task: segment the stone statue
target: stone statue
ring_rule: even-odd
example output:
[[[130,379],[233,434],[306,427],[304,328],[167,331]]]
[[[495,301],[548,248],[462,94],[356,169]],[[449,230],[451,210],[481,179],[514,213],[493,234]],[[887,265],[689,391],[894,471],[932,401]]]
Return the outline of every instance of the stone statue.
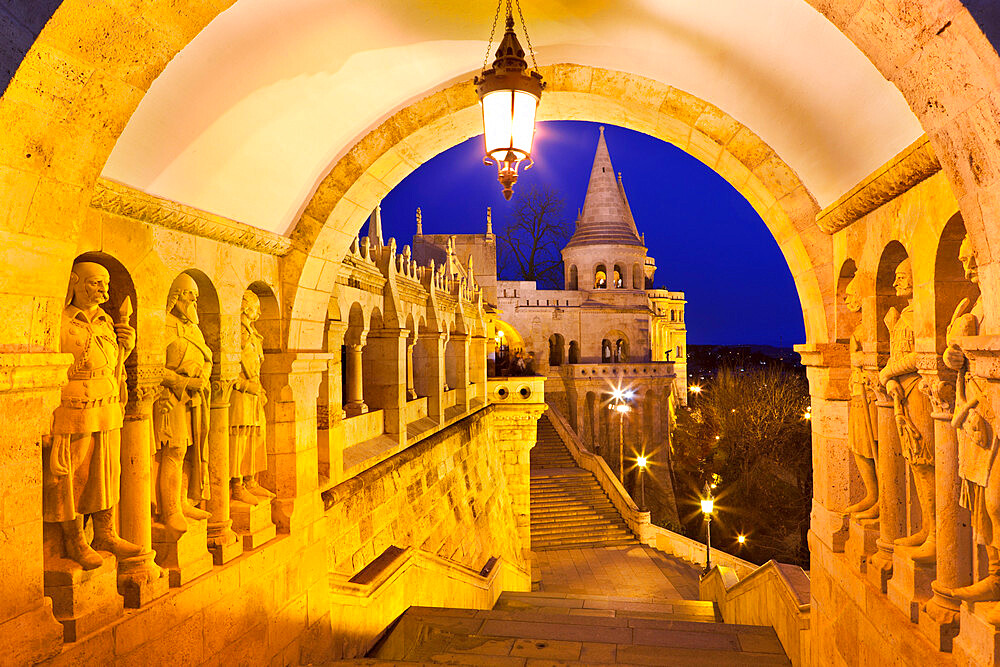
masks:
[[[964,299],[956,309],[949,326],[947,338],[948,344],[943,356],[945,365],[956,371],[956,403],[952,426],[957,430],[959,473],[962,485],[960,499],[962,505],[971,511],[973,532],[978,543],[985,545],[988,561],[988,575],[969,586],[950,591],[953,597],[968,601],[1000,600],[1000,495],[1000,466],[994,465],[998,447],[998,439],[993,427],[996,421],[985,394],[985,382],[970,374],[968,359],[955,337],[978,335],[983,316],[982,300],[978,298],[970,309],[968,299]],[[977,262],[968,235],[960,245],[959,258],[964,267],[966,278],[975,284],[979,283]],[[1000,608],[994,607],[987,615],[989,622],[1000,626]]]
[[[96,550],[109,551],[120,559],[140,555],[141,547],[121,539],[116,530],[114,510],[120,499],[121,443],[125,396],[124,362],[135,346],[135,330],[127,323],[131,312],[131,300],[123,303],[120,321],[116,323],[101,307],[109,298],[110,274],[101,264],[79,261],[72,268],[67,305],[63,312],[61,328],[61,350],[72,354],[74,359],[68,371],[68,383],[62,388],[60,405],[54,411],[52,435],[43,442],[43,520],[61,525],[65,554],[88,571],[100,567],[104,561]],[[84,516],[91,516],[95,538],[88,545],[84,535]]]
[[[893,409],[903,457],[908,463],[915,482],[921,513],[921,527],[916,533],[896,540],[894,544],[903,547],[916,547],[910,554],[915,563],[926,564],[933,562],[936,554],[935,502],[933,423],[929,398],[919,390],[920,377],[917,373],[912,305],[913,285],[911,264],[908,257],[896,268],[893,286],[897,296],[907,300],[907,306],[900,312],[891,307],[884,320],[890,332],[890,358],[879,374],[879,381],[893,402]]]
[[[154,407],[154,426],[156,457],[154,464],[155,494],[159,516],[169,535],[175,539],[187,530],[186,517],[197,520],[208,519],[211,514],[194,506],[208,497],[208,442],[212,354],[198,325],[197,301],[199,294],[197,284],[188,274],[182,273],[172,283],[168,297],[166,331],[166,360],[160,394]]]
[[[863,325],[859,323],[852,333],[849,344],[851,358],[850,399],[848,417],[848,441],[865,488],[865,496],[858,502],[846,508],[845,512],[860,521],[877,519],[879,515],[879,496],[876,466],[877,457],[876,414],[875,402],[863,367],[862,344],[864,337]],[[858,279],[854,277],[846,288],[846,305],[852,313],[861,313],[862,305],[859,293]]]
[[[259,297],[248,289],[244,293],[241,309],[241,370],[230,402],[230,470],[232,499],[254,505],[258,503],[260,498],[273,498],[273,494],[258,483],[255,475],[267,469],[265,437],[265,416],[264,412],[265,396],[260,380],[260,373],[263,360],[263,336],[258,333],[254,325],[261,313]]]

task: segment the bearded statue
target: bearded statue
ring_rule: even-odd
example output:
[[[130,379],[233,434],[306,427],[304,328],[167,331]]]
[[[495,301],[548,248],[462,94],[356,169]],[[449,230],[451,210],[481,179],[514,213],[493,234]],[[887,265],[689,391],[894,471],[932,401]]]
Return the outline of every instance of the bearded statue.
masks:
[[[43,520],[61,526],[65,555],[87,570],[97,569],[104,562],[97,550],[108,551],[120,559],[140,555],[141,547],[119,538],[113,510],[120,500],[121,438],[126,393],[124,362],[135,347],[135,331],[128,323],[130,301],[118,323],[101,307],[109,298],[110,274],[101,264],[79,261],[72,268],[68,302],[63,312],[60,341],[61,351],[73,354],[73,362],[68,371],[68,381],[61,391],[61,401],[53,416],[52,435],[43,440]],[[94,539],[89,545],[84,534],[84,518],[89,516],[93,523]]]
[[[200,520],[209,518],[210,514],[196,506],[208,497],[208,442],[212,354],[199,327],[197,304],[199,293],[198,286],[190,275],[182,273],[172,283],[168,297],[166,325],[166,362],[159,396],[154,407],[154,424],[155,444],[154,477],[156,510],[169,535],[175,539],[187,530],[187,519]]]

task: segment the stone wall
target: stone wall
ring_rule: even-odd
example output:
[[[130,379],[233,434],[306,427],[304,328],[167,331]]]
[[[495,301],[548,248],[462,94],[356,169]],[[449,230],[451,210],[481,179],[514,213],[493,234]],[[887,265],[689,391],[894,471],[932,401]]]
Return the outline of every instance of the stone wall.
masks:
[[[495,426],[495,407],[480,411],[433,435],[386,461],[323,493],[327,528],[332,539],[328,543],[328,556],[332,571],[347,574],[355,573],[392,545],[414,546],[476,570],[480,570],[491,557],[501,557],[524,567],[523,544],[511,519],[513,499],[504,470],[504,460]],[[533,445],[534,431],[519,435]]]

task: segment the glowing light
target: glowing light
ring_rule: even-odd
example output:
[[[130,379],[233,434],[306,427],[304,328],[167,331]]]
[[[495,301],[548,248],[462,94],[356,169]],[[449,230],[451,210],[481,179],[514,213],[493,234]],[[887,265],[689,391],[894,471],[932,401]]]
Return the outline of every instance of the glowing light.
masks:
[[[746,541],[746,536],[741,534],[739,534],[737,539],[739,544],[743,545]]]
[[[708,514],[712,514],[714,507],[714,499],[710,498],[700,500],[701,505],[701,509],[703,513]]]
[[[616,406],[615,407],[615,408],[618,412],[623,414],[629,412],[630,408],[628,404],[623,403]]]
[[[645,469],[645,468],[647,464],[647,458],[644,456],[639,456],[637,459],[637,465],[641,468]]]
[[[695,394],[700,394],[703,388],[699,385],[691,385],[693,386],[689,387],[689,391]]]
[[[808,411],[803,414],[803,419],[806,420],[811,420],[811,412],[808,412]]]

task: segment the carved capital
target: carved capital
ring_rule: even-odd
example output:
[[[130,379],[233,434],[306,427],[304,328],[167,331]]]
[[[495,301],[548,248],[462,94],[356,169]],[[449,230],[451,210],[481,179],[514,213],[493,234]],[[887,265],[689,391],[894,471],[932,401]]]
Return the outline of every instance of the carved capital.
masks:
[[[160,392],[163,369],[161,365],[140,365],[130,371],[127,384],[128,398],[125,408],[125,421],[139,421],[151,417],[153,403]]]
[[[954,382],[942,379],[935,375],[930,376],[923,376],[919,385],[919,390],[930,398],[932,409],[932,417],[936,419],[950,421],[954,410],[955,402],[955,387]]]
[[[237,382],[237,378],[233,377],[229,378],[221,378],[213,379],[211,383],[211,408],[224,408],[229,406],[232,393]]]

